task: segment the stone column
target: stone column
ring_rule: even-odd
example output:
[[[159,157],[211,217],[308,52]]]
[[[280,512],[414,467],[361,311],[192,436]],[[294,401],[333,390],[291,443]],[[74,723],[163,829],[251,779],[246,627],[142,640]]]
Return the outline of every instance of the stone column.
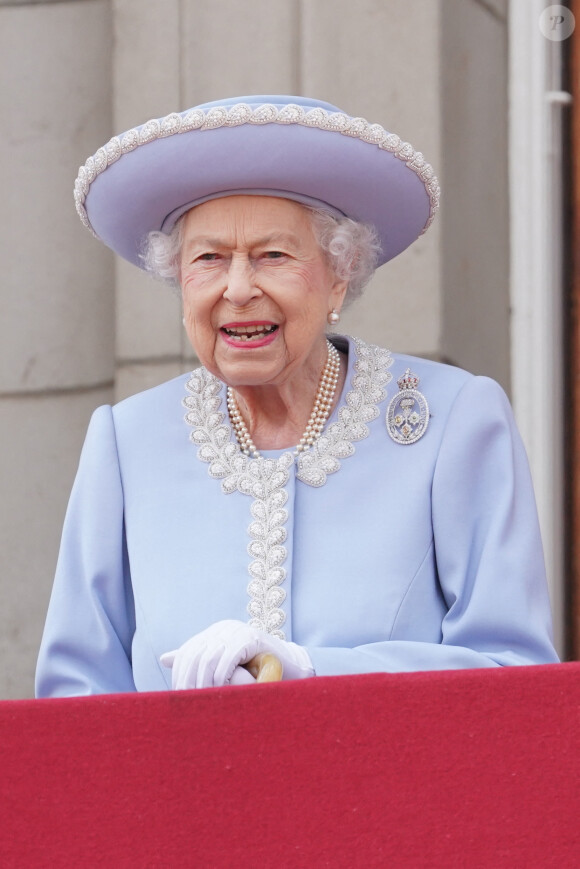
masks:
[[[0,454],[1,519],[0,526],[0,698],[32,696],[34,666],[52,582],[63,516],[91,409],[112,398],[114,321],[112,257],[80,226],[71,196],[78,165],[110,135],[110,13],[108,0],[77,0],[58,3],[0,3],[0,65],[3,84],[0,94],[0,207],[2,211],[0,317],[0,426],[3,448]]]
[[[443,242],[441,253],[443,298],[441,350],[445,358],[477,374],[485,374],[497,380],[510,392],[509,186],[508,169],[508,57],[507,0],[445,0],[441,5],[441,117],[444,182],[441,229]]]
[[[372,123],[378,123],[408,141],[432,163],[437,173],[442,170],[439,63],[439,3],[413,0],[403,4],[389,0],[356,0],[308,0],[302,4],[301,37],[301,82],[303,91],[335,104],[349,113],[362,116]],[[345,312],[339,328],[396,351],[438,358],[440,350],[442,291],[440,273],[441,220],[437,218],[429,232],[398,257],[378,271],[362,299]]]
[[[114,130],[117,134],[154,117],[160,117],[180,108],[181,101],[181,0],[153,0],[144,8],[143,0],[112,0],[114,28],[113,82],[113,106]],[[163,284],[155,282],[134,266],[116,258],[115,266],[116,280],[116,398],[120,399],[178,375],[186,366],[180,301],[177,294]]]

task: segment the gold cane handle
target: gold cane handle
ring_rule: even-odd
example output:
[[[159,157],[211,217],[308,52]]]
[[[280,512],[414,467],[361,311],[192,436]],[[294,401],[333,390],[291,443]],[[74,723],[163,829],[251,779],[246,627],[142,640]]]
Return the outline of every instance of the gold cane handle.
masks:
[[[273,653],[259,653],[250,660],[244,666],[258,682],[271,682],[282,680],[283,666],[279,659]]]

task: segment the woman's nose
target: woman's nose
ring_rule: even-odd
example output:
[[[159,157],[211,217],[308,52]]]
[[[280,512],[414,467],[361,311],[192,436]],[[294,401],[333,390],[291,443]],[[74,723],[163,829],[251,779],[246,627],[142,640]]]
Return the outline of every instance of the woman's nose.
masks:
[[[232,304],[238,307],[242,307],[246,305],[254,298],[261,294],[261,290],[256,286],[254,269],[248,259],[240,260],[232,259],[226,278],[227,285],[223,296]]]

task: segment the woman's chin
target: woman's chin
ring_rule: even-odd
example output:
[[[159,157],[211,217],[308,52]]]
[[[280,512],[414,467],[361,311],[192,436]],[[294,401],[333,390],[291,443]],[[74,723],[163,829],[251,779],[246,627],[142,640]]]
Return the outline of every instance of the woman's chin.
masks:
[[[233,369],[221,369],[217,374],[218,378],[228,386],[234,389],[250,389],[276,385],[277,377],[279,373],[278,368],[274,371],[264,370],[262,367],[255,371],[250,370],[242,371],[237,367]]]
[[[222,352],[217,352],[213,360],[213,364],[205,366],[221,380],[231,387],[258,386],[270,384],[278,378],[286,363],[286,359],[277,352],[277,348],[271,344],[260,347],[238,349],[230,346],[222,347]]]

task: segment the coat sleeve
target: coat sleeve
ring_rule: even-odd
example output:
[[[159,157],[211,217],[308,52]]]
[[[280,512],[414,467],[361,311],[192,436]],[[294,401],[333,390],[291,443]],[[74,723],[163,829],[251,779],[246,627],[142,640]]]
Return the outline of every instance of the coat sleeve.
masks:
[[[89,427],[66,516],[56,574],[37,666],[36,691],[38,697],[49,697],[129,692],[135,691],[131,663],[131,645],[135,627],[134,609],[125,538],[123,494],[111,407],[105,406],[95,411]]]
[[[506,396],[496,382],[484,377],[470,378],[457,395],[447,420],[432,479],[432,525],[438,577],[447,610],[442,620],[440,644],[397,640],[369,644],[352,649],[308,648],[317,675],[379,671],[412,671],[552,663],[558,660],[552,644],[551,614],[535,500],[526,455]]]

